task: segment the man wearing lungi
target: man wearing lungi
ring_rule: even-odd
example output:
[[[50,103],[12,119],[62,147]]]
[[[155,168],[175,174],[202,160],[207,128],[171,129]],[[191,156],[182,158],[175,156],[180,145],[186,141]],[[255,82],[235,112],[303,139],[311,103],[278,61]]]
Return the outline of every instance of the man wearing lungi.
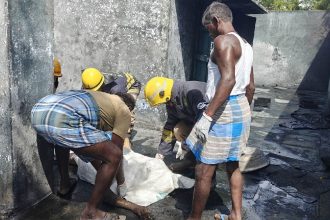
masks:
[[[81,220],[90,219],[112,219],[114,214],[106,213],[97,208],[103,197],[107,192],[117,172],[120,163],[122,159],[122,153],[123,141],[127,135],[127,131],[130,125],[130,108],[134,109],[134,102],[125,96],[121,97],[101,92],[77,90],[72,90],[46,96],[40,100],[33,107],[31,113],[31,119],[32,125],[36,132],[48,142],[54,144],[64,152],[68,157],[70,149],[85,161],[101,161],[98,165],[95,183],[91,196],[81,215]],[[122,202],[116,203],[119,206],[125,207],[134,211],[138,214],[143,215],[146,210],[142,207],[133,204],[127,205]]]
[[[253,55],[252,47],[236,33],[232,23],[232,13],[227,5],[217,2],[213,2],[205,11],[203,15],[202,22],[209,32],[214,41],[214,47],[211,52],[208,67],[208,76],[206,96],[209,102],[209,104],[195,125],[187,139],[187,143],[189,147],[194,154],[198,162],[196,166],[196,180],[192,205],[192,210],[188,219],[190,220],[201,219],[202,213],[208,198],[210,190],[211,179],[216,169],[217,164],[226,163],[226,169],[230,185],[232,208],[229,216],[216,214],[214,219],[222,219],[241,220],[243,178],[239,168],[239,161],[242,149],[246,146],[249,134],[251,117],[251,113],[249,104],[252,100],[254,91],[254,83],[252,67]]]
[[[115,74],[105,73],[100,72],[97,68],[87,68],[82,71],[81,79],[82,81],[82,88],[88,90],[105,92],[111,94],[129,94],[134,100],[134,106],[136,102],[141,89],[141,83],[137,80],[135,76],[128,72]],[[127,191],[127,187],[125,182],[125,178],[122,164],[121,164],[117,173],[116,179],[117,181],[117,193],[122,197],[124,197]],[[130,126],[128,130],[128,136],[124,140],[124,148],[131,148],[131,134],[135,121],[135,112],[133,108],[131,111],[131,122]]]

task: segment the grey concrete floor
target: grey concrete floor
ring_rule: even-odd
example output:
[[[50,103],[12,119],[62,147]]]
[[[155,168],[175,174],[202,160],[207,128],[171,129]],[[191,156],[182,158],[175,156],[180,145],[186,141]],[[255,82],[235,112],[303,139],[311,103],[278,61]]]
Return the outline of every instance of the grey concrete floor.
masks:
[[[270,159],[270,165],[260,170],[244,174],[245,179],[243,208],[244,220],[300,219],[311,220],[317,219],[324,220],[330,219],[330,171],[326,169],[320,158],[325,155],[330,155],[330,129],[319,129],[315,126],[311,129],[295,129],[279,126],[292,120],[292,113],[307,104],[312,113],[308,117],[318,116],[324,112],[327,97],[325,93],[303,92],[298,95],[294,89],[278,88],[265,88],[257,89],[255,97],[256,102],[254,107],[249,146],[256,147],[262,150]],[[71,201],[62,200],[52,195],[34,207],[15,217],[15,219],[77,219],[93,187],[89,184],[79,180]],[[192,190],[176,190],[164,199],[149,206],[149,208],[157,220],[184,219],[190,211],[192,195]],[[228,182],[223,167],[217,169],[216,175],[217,183],[209,198],[206,208],[203,214],[203,219],[213,219],[213,215],[217,211],[228,214],[231,207]],[[146,121],[139,123],[139,118],[135,128],[136,132],[133,141],[133,150],[148,156],[154,156],[159,142],[161,131],[153,125],[148,125]],[[102,208],[127,215],[129,220],[138,218],[128,211],[116,208],[103,204]],[[192,175],[193,171],[188,171],[186,175]]]

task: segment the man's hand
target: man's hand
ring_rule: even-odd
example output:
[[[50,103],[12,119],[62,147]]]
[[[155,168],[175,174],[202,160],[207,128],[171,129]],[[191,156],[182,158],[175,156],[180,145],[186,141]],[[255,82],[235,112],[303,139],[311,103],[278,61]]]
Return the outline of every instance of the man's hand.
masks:
[[[209,130],[211,125],[212,120],[213,119],[209,116],[205,114],[207,113],[203,112],[202,116],[196,124],[195,127],[195,134],[197,137],[201,142],[202,143],[206,143],[206,142],[208,135]]]

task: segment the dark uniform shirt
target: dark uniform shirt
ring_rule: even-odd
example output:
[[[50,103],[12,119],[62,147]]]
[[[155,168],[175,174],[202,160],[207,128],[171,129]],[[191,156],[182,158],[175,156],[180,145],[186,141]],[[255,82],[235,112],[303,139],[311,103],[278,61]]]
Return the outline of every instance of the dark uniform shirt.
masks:
[[[134,76],[129,73],[116,74],[112,74],[104,73],[105,79],[105,85],[102,89],[102,91],[112,94],[121,93],[129,93],[139,95],[141,88],[141,84]]]
[[[193,126],[196,122],[198,118],[202,113],[206,105],[204,96],[206,91],[206,83],[198,81],[174,81],[170,101],[166,104],[167,116],[167,120],[164,126],[161,142],[159,148],[159,153],[165,155],[170,153],[173,149],[176,140],[173,133],[173,129],[179,121],[183,121],[187,124]]]

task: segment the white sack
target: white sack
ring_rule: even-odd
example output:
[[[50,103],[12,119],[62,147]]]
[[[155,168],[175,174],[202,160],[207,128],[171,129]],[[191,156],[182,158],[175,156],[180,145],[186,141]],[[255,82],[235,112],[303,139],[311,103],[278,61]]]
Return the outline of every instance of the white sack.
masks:
[[[179,174],[175,174],[171,172],[162,160],[157,159],[145,156],[141,154],[130,151],[124,155],[123,162],[125,180],[128,190],[125,199],[142,206],[147,206],[162,199],[175,189],[180,188],[192,188],[194,184],[194,180],[183,176]],[[78,170],[77,174],[79,178],[92,184],[96,183],[95,182],[96,171],[90,163],[86,163],[78,158],[76,160],[78,166]],[[115,180],[110,187],[112,191],[116,193],[116,188],[117,184]]]

